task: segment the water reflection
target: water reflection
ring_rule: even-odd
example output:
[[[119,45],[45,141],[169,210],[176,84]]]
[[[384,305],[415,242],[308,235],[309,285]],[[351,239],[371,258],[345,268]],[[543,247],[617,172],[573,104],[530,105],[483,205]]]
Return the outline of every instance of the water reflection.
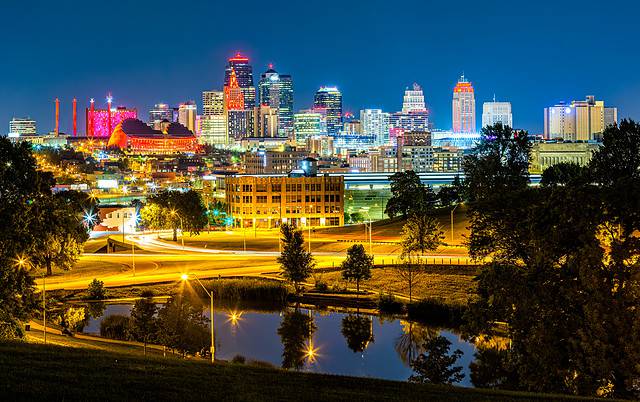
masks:
[[[310,310],[307,315],[296,308],[292,310],[286,310],[283,315],[281,324],[277,331],[280,337],[283,348],[282,357],[282,367],[286,369],[294,369],[298,370],[304,367],[305,361],[315,362],[316,350],[314,346],[312,337],[317,327],[314,322]]]
[[[341,332],[345,339],[349,348],[355,353],[362,352],[367,348],[370,342],[374,342],[372,323],[372,319],[368,316],[364,316],[349,314],[342,319],[342,327]]]
[[[437,337],[440,331],[433,327],[429,327],[409,321],[399,320],[402,328],[402,334],[395,340],[395,349],[403,363],[408,367],[410,367],[411,362],[415,360],[420,354],[424,352],[424,345],[427,340]]]

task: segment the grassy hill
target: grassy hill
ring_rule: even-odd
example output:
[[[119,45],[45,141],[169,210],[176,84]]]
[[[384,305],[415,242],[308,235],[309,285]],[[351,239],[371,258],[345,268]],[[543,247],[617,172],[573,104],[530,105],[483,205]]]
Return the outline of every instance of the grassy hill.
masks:
[[[573,400],[577,398],[491,391],[429,385],[422,385],[382,380],[290,372],[277,369],[226,363],[211,364],[207,362],[136,356],[84,349],[23,343],[0,343],[0,395],[2,400],[25,400],[68,401],[83,400],[106,401],[177,401],[181,400],[200,401],[240,400],[247,401],[275,400],[279,401],[328,400],[406,401],[419,400],[450,401],[498,401]]]

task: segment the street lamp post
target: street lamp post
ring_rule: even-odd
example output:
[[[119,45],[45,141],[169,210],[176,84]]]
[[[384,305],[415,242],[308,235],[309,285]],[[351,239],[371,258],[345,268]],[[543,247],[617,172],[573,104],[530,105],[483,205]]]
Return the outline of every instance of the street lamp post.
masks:
[[[451,211],[451,243],[453,243],[454,239],[454,213],[455,209],[460,205],[458,204],[456,204],[454,208]]]
[[[313,206],[314,205],[309,205],[309,212],[307,217],[308,233],[308,250],[310,254],[311,252],[311,214]]]
[[[178,217],[180,221],[181,237],[182,248],[184,252],[184,237],[183,220],[181,216],[175,211],[177,210],[171,210],[171,212],[170,212],[172,216],[176,216]]]
[[[362,211],[367,214],[367,216],[369,219],[369,254],[372,255],[373,255],[372,250],[372,220],[368,210],[363,208]],[[367,226],[366,221],[365,224],[365,229]]]
[[[197,281],[205,292],[210,298],[210,314],[211,326],[210,324],[211,330],[211,362],[214,363],[215,359],[215,350],[214,319],[214,304],[213,289],[210,293],[204,286],[198,277],[194,274],[192,274]],[[189,274],[182,274],[181,279],[186,282],[189,278]]]

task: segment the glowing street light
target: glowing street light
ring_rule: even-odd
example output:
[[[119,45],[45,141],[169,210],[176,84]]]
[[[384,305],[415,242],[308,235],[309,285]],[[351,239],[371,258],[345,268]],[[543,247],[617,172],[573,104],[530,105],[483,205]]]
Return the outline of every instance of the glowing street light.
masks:
[[[214,363],[215,359],[215,353],[214,322],[214,302],[213,289],[210,293],[204,286],[198,277],[194,273],[192,275],[197,281],[205,292],[210,298],[210,309],[211,331],[211,362]],[[183,273],[180,277],[182,281],[189,281],[189,274]]]

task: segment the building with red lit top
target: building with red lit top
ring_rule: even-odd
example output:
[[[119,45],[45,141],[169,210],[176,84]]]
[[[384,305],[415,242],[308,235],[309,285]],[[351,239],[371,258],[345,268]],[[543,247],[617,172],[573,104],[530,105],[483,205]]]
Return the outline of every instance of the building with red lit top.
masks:
[[[140,120],[134,119],[126,119],[119,124],[115,128],[109,139],[107,146],[108,148],[115,147],[128,152],[138,154],[165,154],[195,152],[198,150],[198,144],[196,136],[190,130],[178,123],[172,123],[168,124],[165,131],[155,130]]]
[[[453,124],[452,128],[454,133],[476,133],[475,102],[474,89],[471,83],[462,75],[454,88],[453,94],[452,109]]]

